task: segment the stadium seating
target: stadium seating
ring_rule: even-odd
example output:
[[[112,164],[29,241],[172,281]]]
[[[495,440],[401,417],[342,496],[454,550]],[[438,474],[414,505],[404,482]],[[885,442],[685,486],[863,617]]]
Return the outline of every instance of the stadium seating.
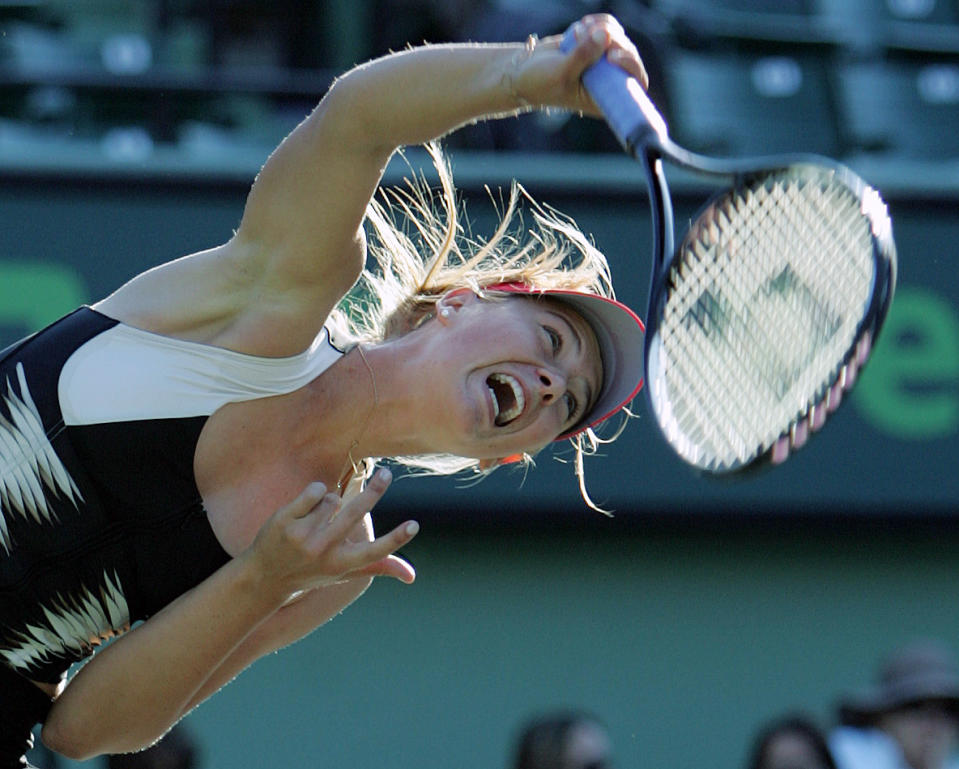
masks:
[[[922,62],[886,60],[877,62],[850,63],[839,68],[838,79],[842,122],[851,151],[935,160],[959,156],[959,62],[941,61]]]
[[[796,151],[837,154],[839,142],[832,105],[833,97],[823,62],[813,56],[796,52],[756,53],[674,52],[666,67],[670,106],[671,132],[676,140],[694,150],[706,153],[737,156]]]

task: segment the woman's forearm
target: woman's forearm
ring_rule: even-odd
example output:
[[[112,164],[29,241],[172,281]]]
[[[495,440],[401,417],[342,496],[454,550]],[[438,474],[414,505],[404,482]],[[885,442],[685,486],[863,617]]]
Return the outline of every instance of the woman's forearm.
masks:
[[[560,37],[506,44],[453,44],[424,46],[385,56],[352,69],[335,82],[314,111],[279,146],[265,164],[254,184],[233,246],[243,258],[243,275],[258,275],[269,290],[255,292],[256,296],[283,296],[287,302],[299,302],[305,316],[330,299],[324,292],[338,280],[352,286],[363,263],[343,256],[359,253],[357,235],[390,157],[397,148],[437,139],[467,123],[516,113],[527,108],[553,108],[596,115],[598,111],[581,86],[581,73],[607,51],[634,76],[645,78],[640,61],[621,28],[609,25],[581,33],[571,51],[562,51]],[[317,329],[307,328],[310,340]],[[299,316],[299,307],[288,313]]]
[[[469,122],[487,117],[515,113],[526,104],[515,89],[518,66],[531,54],[525,44],[511,44],[456,44],[424,46],[385,56],[355,68],[336,81],[320,107],[326,119],[342,121],[343,142],[367,142],[373,147],[388,151],[398,146],[423,143],[446,134]]]
[[[53,749],[80,760],[104,753],[127,752],[145,747],[163,735],[177,720],[205,681],[249,634],[283,604],[283,598],[275,591],[265,590],[255,571],[242,559],[235,559],[151,618],[94,656],[73,678],[55,702],[44,727],[43,740]]]
[[[183,716],[232,680],[257,659],[283,648],[301,639],[341,612],[367,589],[372,581],[368,578],[357,578],[344,583],[315,590],[282,607],[253,631],[223,662],[207,679],[184,709]]]

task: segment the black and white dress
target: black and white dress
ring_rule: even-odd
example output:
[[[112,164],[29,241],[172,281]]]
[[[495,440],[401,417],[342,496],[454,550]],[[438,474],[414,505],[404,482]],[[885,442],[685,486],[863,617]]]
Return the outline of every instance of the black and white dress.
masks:
[[[342,356],[325,329],[308,351],[288,358],[264,358],[142,331],[85,306],[0,353],[0,665],[23,677],[46,682],[58,682],[71,664],[91,654],[98,645],[148,617],[211,574],[229,559],[212,532],[194,477],[194,453],[205,420],[221,405],[289,392],[307,384]],[[6,693],[0,685],[0,716],[4,716]],[[10,719],[0,719],[0,732],[5,732]],[[0,751],[0,769],[8,765]]]

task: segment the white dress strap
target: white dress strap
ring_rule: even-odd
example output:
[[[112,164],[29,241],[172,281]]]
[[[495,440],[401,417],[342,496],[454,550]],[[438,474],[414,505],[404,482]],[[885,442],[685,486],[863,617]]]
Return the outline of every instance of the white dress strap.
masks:
[[[292,392],[310,382],[341,357],[343,351],[335,348],[325,327],[308,350],[294,356],[279,358],[259,357],[205,344],[173,338],[118,323],[81,346],[64,364],[59,381],[59,400],[66,425],[92,424],[144,419],[208,416],[225,404]]]

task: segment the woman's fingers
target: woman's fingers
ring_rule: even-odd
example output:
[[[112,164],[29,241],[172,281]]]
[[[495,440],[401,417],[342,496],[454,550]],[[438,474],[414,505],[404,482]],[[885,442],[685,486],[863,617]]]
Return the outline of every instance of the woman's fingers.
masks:
[[[644,91],[649,89],[649,78],[648,73],[635,46],[631,41],[627,40],[625,45],[613,47],[606,51],[610,62],[618,66],[637,79]]]
[[[419,530],[419,524],[414,521],[408,521],[364,546],[364,558],[368,561],[367,565],[371,564],[386,558],[407,544],[415,537]]]
[[[406,584],[412,584],[416,576],[415,570],[408,562],[394,555],[385,558],[354,571],[350,576],[388,577],[394,578]]]
[[[409,584],[415,580],[415,570],[408,562],[393,553],[410,542],[420,530],[416,521],[408,521],[370,543],[363,545],[358,565],[351,570],[351,574],[358,575],[392,577]]]
[[[371,541],[356,541],[352,538],[363,518],[383,496],[389,486],[391,475],[388,470],[380,469],[360,493],[345,502],[336,494],[325,494],[316,501],[318,489],[304,491],[298,511],[311,501],[315,501],[310,514],[304,515],[290,523],[318,571],[331,576],[340,577],[362,574],[372,576],[391,576],[408,583],[413,581],[415,573],[410,565],[392,554],[409,542],[419,530],[417,522],[406,522],[384,535]]]
[[[277,512],[277,517],[289,520],[302,519],[313,513],[326,513],[328,519],[333,518],[342,503],[341,498],[336,494],[328,491],[326,485],[318,481],[308,484],[296,498]],[[359,517],[374,506],[387,490],[391,480],[391,473],[384,468],[377,471],[363,490],[355,499],[361,499],[368,506]]]
[[[293,520],[303,518],[312,513],[324,500],[327,495],[327,487],[321,482],[313,482],[306,486],[302,492],[291,502],[278,510],[275,516],[278,519]]]
[[[534,45],[528,42],[523,50],[514,51],[502,80],[514,99],[524,106],[557,107],[599,116],[600,112],[583,87],[581,78],[584,72],[605,54],[614,65],[620,67],[637,79],[644,89],[648,83],[648,76],[637,50],[618,21],[610,15],[597,14],[584,17],[574,24],[571,31],[576,43],[568,53],[562,50],[564,35],[545,38]]]
[[[606,14],[596,14],[585,17],[574,25],[573,34],[578,43],[573,55],[580,58],[579,65],[585,70],[605,54],[610,62],[622,68],[638,80],[645,90],[649,84],[648,74],[635,46],[629,38],[623,28],[615,18]]]
[[[409,563],[394,554],[395,552],[410,542],[419,531],[419,524],[414,521],[408,521],[370,542],[358,543],[347,541],[342,544],[342,561],[345,576],[386,576],[393,577],[409,584],[415,579],[415,571]]]
[[[303,590],[336,583],[354,576],[389,576],[410,584],[416,575],[411,565],[393,554],[415,537],[419,527],[415,522],[408,522],[375,539],[363,519],[387,491],[391,478],[389,471],[379,470],[360,493],[346,500],[328,490],[322,483],[311,483],[289,504],[279,509],[260,531],[250,551],[265,576],[272,581],[287,595]]]
[[[328,523],[326,534],[331,540],[342,540],[349,534],[360,521],[382,498],[389,486],[392,478],[390,471],[384,468],[377,470],[367,484],[358,494],[339,506],[332,513],[325,518],[320,514],[320,523]]]

